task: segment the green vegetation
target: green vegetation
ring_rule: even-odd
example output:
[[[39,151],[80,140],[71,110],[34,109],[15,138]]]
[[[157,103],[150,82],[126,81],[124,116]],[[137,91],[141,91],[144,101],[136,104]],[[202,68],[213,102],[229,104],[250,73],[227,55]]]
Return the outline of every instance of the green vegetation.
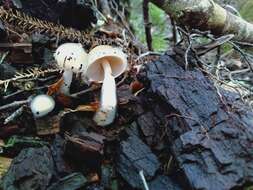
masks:
[[[169,24],[169,20],[167,15],[161,10],[151,3],[149,5],[149,9],[150,21],[152,24],[152,34],[153,42],[152,44],[155,51],[163,51],[167,49],[169,45],[167,41],[163,39],[169,36],[170,30],[171,25]],[[135,33],[138,38],[142,43],[146,44],[146,39],[143,21],[142,6],[142,0],[134,0],[136,1],[131,1],[131,7],[130,22],[133,28]],[[240,12],[241,16],[250,22],[253,22],[253,0],[241,0],[241,3],[238,2],[240,8]],[[222,48],[224,52],[230,51],[231,47],[230,46],[226,44]]]
[[[168,41],[165,41],[164,38],[166,38],[169,30],[168,18],[165,13],[154,5],[150,3],[149,5],[149,9],[150,21],[152,23],[152,27],[151,32],[152,30],[153,43],[153,47],[155,51],[163,51],[167,49],[168,45]],[[136,35],[140,41],[146,44],[146,39],[144,27],[143,23],[142,6],[142,0],[134,0],[136,1],[131,1],[131,8],[130,22],[133,27],[134,30]]]
[[[244,4],[243,4],[241,8],[240,13],[244,19],[245,19],[250,22],[253,22],[253,10],[252,12],[253,8],[253,1],[251,0],[246,1]]]

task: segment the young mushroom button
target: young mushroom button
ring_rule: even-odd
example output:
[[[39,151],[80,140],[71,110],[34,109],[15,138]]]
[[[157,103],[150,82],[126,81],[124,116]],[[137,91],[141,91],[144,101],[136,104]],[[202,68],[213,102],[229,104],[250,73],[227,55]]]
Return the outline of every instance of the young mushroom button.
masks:
[[[116,112],[117,100],[116,93],[116,89],[115,78],[122,74],[126,70],[127,66],[127,60],[126,56],[121,49],[105,45],[101,45],[96,47],[90,51],[88,58],[88,63],[87,70],[84,70],[85,77],[90,81],[102,82],[103,83],[101,91],[101,97],[100,106],[94,117],[94,121],[100,126],[105,126],[111,124],[114,120]]]
[[[35,118],[43,117],[44,116],[51,112],[54,108],[55,107],[55,103],[54,99],[50,96],[42,94],[43,95],[38,95],[33,98],[30,105],[31,110]]]
[[[87,64],[87,54],[80,43],[65,43],[58,47],[55,53],[54,52],[54,57],[56,61],[59,68],[64,70],[63,76],[64,84],[62,85],[60,90],[62,94],[68,95],[69,93],[69,89],[72,81],[73,73],[77,73],[82,72],[82,71]]]

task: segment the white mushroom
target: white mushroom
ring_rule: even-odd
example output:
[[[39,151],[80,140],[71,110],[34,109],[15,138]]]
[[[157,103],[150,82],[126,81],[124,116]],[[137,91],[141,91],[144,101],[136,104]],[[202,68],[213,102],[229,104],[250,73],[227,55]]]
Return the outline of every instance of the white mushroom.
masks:
[[[56,60],[59,68],[64,70],[63,76],[64,84],[62,85],[60,90],[62,94],[68,95],[69,93],[70,86],[72,81],[73,73],[77,73],[82,71],[86,65],[87,59],[87,54],[80,43],[65,43],[58,47],[55,53],[54,52],[54,57]]]
[[[105,45],[101,45],[96,47],[90,51],[87,64],[88,64],[87,69],[83,71],[86,78],[90,81],[103,82],[101,93],[101,97],[100,106],[94,117],[94,121],[100,126],[105,126],[111,124],[114,120],[116,112],[117,100],[116,93],[116,89],[115,78],[122,74],[126,70],[127,66],[127,60],[126,56],[121,49]]]
[[[54,99],[50,96],[46,95],[42,94],[44,95],[38,95],[32,99],[30,106],[32,112],[35,118],[43,117],[44,116],[51,112],[54,108],[55,107],[55,103]]]

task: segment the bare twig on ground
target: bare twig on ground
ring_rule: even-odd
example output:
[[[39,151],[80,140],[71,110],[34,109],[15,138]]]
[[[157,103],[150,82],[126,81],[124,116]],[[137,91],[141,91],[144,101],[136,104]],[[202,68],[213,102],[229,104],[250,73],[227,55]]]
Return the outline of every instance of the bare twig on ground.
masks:
[[[177,44],[178,40],[177,33],[177,27],[174,19],[172,17],[171,20],[172,30],[173,36],[173,40],[174,44]]]
[[[76,93],[71,94],[70,97],[74,98],[78,98],[80,96],[93,91],[98,89],[102,86],[98,85],[93,85],[89,88]]]
[[[8,117],[4,120],[4,123],[5,125],[12,121],[23,113],[24,109],[24,106],[22,106],[14,112]]]
[[[8,109],[13,108],[26,104],[30,102],[30,99],[26,99],[28,100],[15,101],[9,104],[3,105],[5,106],[0,106],[0,111],[2,111]]]
[[[135,62],[137,62],[141,59],[147,56],[156,55],[157,56],[161,56],[162,54],[163,53],[155,52],[148,51],[148,52],[143,53],[138,56],[135,60]]]

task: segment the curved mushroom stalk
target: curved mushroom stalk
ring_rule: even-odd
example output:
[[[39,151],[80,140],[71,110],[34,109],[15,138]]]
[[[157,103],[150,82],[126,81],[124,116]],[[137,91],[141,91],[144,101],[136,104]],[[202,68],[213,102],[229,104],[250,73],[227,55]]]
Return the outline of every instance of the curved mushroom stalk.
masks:
[[[65,70],[63,74],[63,78],[64,82],[60,89],[60,92],[66,95],[69,95],[70,91],[70,87],[72,80],[73,76],[73,72],[70,70]]]
[[[115,79],[112,75],[112,72],[111,67],[109,63],[106,59],[103,59],[101,64],[104,70],[104,79],[101,92],[101,99],[100,106],[94,117],[94,121],[100,126],[105,126],[111,124],[114,120],[116,113],[117,100],[116,93],[116,86]]]

